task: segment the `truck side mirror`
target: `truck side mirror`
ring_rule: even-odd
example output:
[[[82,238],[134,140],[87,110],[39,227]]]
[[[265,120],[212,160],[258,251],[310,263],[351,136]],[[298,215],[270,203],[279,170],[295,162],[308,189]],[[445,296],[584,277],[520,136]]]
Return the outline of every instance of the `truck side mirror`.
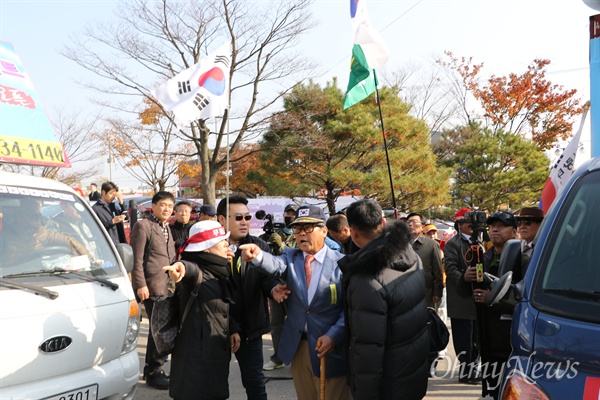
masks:
[[[129,273],[132,271],[134,264],[134,260],[132,247],[130,245],[122,243],[116,244],[117,252],[119,255],[127,273]]]

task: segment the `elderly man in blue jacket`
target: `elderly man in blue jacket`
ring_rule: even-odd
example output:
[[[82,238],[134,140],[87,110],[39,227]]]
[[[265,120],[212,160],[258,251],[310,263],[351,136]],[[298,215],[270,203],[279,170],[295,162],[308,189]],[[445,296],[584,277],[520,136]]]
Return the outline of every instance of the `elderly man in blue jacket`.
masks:
[[[246,244],[241,246],[243,260],[251,262],[254,266],[274,275],[281,275],[287,283],[288,316],[284,324],[277,354],[285,364],[291,364],[291,370],[298,399],[303,400],[318,400],[320,391],[320,359],[326,357],[326,369],[325,394],[327,399],[351,399],[349,388],[346,383],[346,363],[344,347],[344,323],[341,280],[342,274],[336,263],[343,255],[325,245],[327,231],[324,212],[319,206],[302,206],[297,211],[297,218],[290,226],[296,238],[297,249],[286,248],[281,256],[273,256],[263,251],[254,244]]]

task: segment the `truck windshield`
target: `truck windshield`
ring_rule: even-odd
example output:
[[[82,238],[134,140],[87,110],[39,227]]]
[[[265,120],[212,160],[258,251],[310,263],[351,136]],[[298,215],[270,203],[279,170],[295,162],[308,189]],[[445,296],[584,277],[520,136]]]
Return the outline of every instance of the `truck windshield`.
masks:
[[[101,227],[91,215],[92,211],[71,193],[66,192],[9,187],[0,187],[0,278],[26,279],[28,273],[44,271],[65,270],[96,277],[109,277],[120,273],[118,263]],[[47,281],[53,279],[53,274],[43,275]]]

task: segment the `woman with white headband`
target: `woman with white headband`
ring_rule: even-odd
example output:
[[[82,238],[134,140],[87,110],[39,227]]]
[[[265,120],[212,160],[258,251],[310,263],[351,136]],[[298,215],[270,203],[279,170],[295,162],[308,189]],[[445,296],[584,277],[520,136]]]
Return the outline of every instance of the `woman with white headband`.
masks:
[[[228,258],[233,256],[227,241],[229,235],[218,222],[207,220],[198,222],[191,227],[189,239],[178,250],[181,260],[169,266],[163,268],[177,284],[176,292],[180,300],[180,310],[184,309],[189,297],[197,282],[200,282],[198,294],[179,333],[173,348],[169,395],[176,400],[195,399],[229,399],[228,379],[231,351],[236,352],[240,344],[239,330],[234,320],[230,318],[229,308],[233,298],[229,277]]]

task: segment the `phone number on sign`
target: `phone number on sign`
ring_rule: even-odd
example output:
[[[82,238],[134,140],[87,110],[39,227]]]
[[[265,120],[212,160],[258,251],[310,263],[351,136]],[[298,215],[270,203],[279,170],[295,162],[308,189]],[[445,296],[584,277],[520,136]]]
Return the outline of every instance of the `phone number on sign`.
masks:
[[[64,162],[62,146],[58,143],[41,142],[24,140],[10,140],[0,139],[0,156],[14,158],[30,160],[36,160],[48,162]]]

